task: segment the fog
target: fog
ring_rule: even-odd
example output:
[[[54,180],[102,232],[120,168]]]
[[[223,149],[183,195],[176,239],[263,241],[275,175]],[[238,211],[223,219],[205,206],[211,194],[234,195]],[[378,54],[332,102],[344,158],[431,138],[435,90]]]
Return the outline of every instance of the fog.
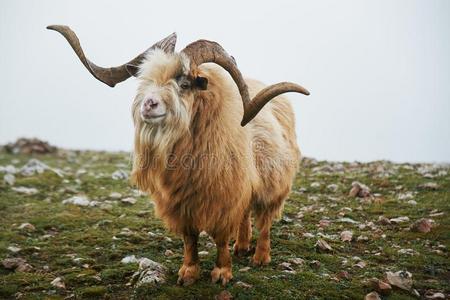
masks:
[[[81,64],[67,43],[59,34],[45,29],[48,24],[67,24],[77,33],[87,56],[99,65],[110,66],[124,63],[160,39],[175,31],[178,35],[177,51],[200,37],[217,41],[237,60],[243,74],[269,84],[281,81],[293,81],[309,89],[312,95],[287,94],[295,108],[298,141],[304,155],[329,160],[364,161],[382,159],[397,161],[450,162],[450,1],[252,1],[225,1],[219,2],[203,1],[59,1],[29,1],[5,0],[0,3],[1,96],[0,101],[0,145],[22,136],[40,138],[58,146],[77,149],[131,150],[133,137],[131,106],[137,83],[133,78],[112,88],[94,79]]]

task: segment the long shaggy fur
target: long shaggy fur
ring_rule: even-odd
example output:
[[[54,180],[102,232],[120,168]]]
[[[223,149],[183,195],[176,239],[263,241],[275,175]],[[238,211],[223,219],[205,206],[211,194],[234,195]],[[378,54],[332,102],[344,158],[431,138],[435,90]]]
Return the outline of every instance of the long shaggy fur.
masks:
[[[277,97],[267,104],[247,126],[241,127],[240,123],[243,114],[242,101],[234,82],[226,71],[214,64],[204,64],[194,71],[208,79],[208,90],[180,91],[175,79],[180,74],[191,74],[187,58],[179,54],[169,54],[157,50],[149,54],[140,71],[140,85],[133,106],[133,117],[135,125],[135,146],[132,178],[139,188],[149,193],[154,201],[157,213],[171,231],[183,235],[204,230],[214,238],[237,236],[240,224],[251,210],[254,214],[259,228],[279,215],[290,190],[300,157],[296,139],[293,110],[289,102],[283,97]],[[161,124],[148,124],[141,121],[139,109],[144,96],[149,90],[161,94],[170,112]],[[248,78],[247,82],[251,98],[265,86],[261,83]]]

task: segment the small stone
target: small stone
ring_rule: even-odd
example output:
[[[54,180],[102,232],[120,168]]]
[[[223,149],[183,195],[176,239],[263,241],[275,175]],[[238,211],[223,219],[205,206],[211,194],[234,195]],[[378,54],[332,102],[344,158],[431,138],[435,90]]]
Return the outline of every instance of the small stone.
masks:
[[[291,263],[287,262],[283,262],[279,264],[279,267],[283,270],[293,271],[294,269],[291,267]]]
[[[309,264],[313,269],[319,269],[321,265],[320,261],[316,260],[312,260]]]
[[[7,249],[12,252],[15,253],[17,253],[21,251],[22,249],[19,247],[13,246],[9,246]]]
[[[121,263],[125,264],[134,263],[138,263],[138,260],[135,255],[131,255],[124,257],[121,261]]]
[[[12,174],[6,173],[8,174],[5,174],[3,178],[4,182],[11,186],[14,185],[15,181],[15,176]]]
[[[408,200],[407,203],[411,205],[415,205],[413,206],[417,205],[417,202],[414,200]]]
[[[381,300],[381,299],[378,293],[376,292],[372,292],[368,294],[367,294],[364,299],[367,300]]]
[[[91,201],[84,196],[73,196],[73,197],[66,199],[61,202],[64,204],[71,204],[79,206],[89,206]]]
[[[390,284],[376,278],[372,278],[370,281],[373,288],[378,292],[383,295],[388,295],[392,290],[392,288]]]
[[[4,268],[9,269],[16,269],[19,265],[27,263],[26,262],[26,260],[21,258],[7,258],[2,261],[2,263]]]
[[[367,264],[363,261],[362,260],[360,261],[353,266],[360,268],[361,269],[365,268]]]
[[[404,223],[409,221],[409,217],[405,216],[400,216],[402,217],[393,218],[389,220],[392,223],[397,224]]]
[[[344,217],[346,218],[340,218],[336,221],[342,223],[358,224],[360,223],[350,218]]]
[[[358,235],[357,241],[360,242],[364,242],[369,240],[369,238],[367,236],[361,235],[359,237]]]
[[[198,255],[201,257],[205,257],[209,255],[209,252],[207,251],[201,251],[197,253],[199,254]]]
[[[320,251],[330,252],[332,251],[332,247],[324,240],[319,238],[316,244],[316,248]]]
[[[51,282],[51,286],[52,285],[60,289],[65,289],[66,287],[65,288],[65,284],[60,276],[56,278]]]
[[[406,271],[399,271],[394,273],[392,272],[387,272],[386,275],[387,280],[390,285],[406,290],[410,290],[412,286],[412,274]]]
[[[333,192],[336,192],[338,189],[338,185],[336,184],[331,184],[327,186],[327,189]]]
[[[344,230],[346,231],[342,231],[340,235],[341,241],[347,242],[351,242],[351,241],[353,237],[353,233],[352,231]]]
[[[349,196],[354,198],[355,197],[360,197],[362,198],[370,196],[370,189],[365,185],[359,182],[356,181],[352,183],[352,187],[349,193]]]
[[[99,206],[101,210],[107,211],[111,211],[113,208],[113,206],[111,204],[107,203],[101,203]]]
[[[130,205],[134,205],[137,201],[135,198],[131,197],[128,197],[121,200],[122,203]]]
[[[322,185],[318,182],[313,182],[313,184],[312,182],[310,186],[313,188],[318,188]]]
[[[121,198],[122,198],[122,194],[117,192],[114,192],[110,193],[109,197],[112,199],[116,199],[117,200]]]
[[[18,229],[23,230],[30,231],[34,231],[36,230],[35,226],[29,223],[22,223],[19,227],[18,225]]]
[[[173,256],[174,254],[175,253],[171,250],[167,249],[164,254],[166,256]]]
[[[422,233],[426,233],[430,232],[433,226],[434,221],[431,219],[422,218],[413,223],[410,228],[413,231]]]
[[[445,299],[445,295],[443,293],[439,292],[427,292],[425,295],[425,299]]]
[[[296,258],[290,258],[288,261],[293,264],[296,265],[298,265],[299,266],[304,264],[304,260],[302,258],[298,258],[298,257]]]
[[[28,195],[33,195],[38,193],[38,190],[35,188],[19,187],[13,187],[12,190],[16,192],[21,193]]]
[[[418,186],[419,188],[429,190],[435,190],[439,189],[439,185],[437,183],[431,182],[427,182],[429,183],[422,184]]]
[[[342,271],[338,273],[337,276],[338,279],[349,279],[351,278],[349,273],[346,271]]]
[[[117,180],[123,180],[128,179],[128,173],[126,171],[122,170],[118,170],[116,171],[111,175],[112,179]]]
[[[384,216],[379,216],[378,221],[379,224],[384,225],[390,225],[391,223],[391,221],[387,218]]]
[[[237,287],[241,288],[248,289],[252,288],[252,285],[249,284],[241,281],[239,281],[235,283],[234,286]]]
[[[25,263],[18,265],[16,269],[14,270],[17,272],[29,272],[33,270],[33,268],[30,264],[26,263]]]
[[[329,220],[323,219],[319,221],[319,227],[323,228],[328,227],[331,223],[331,221]]]
[[[250,267],[246,267],[239,269],[239,272],[247,272],[252,268]]]

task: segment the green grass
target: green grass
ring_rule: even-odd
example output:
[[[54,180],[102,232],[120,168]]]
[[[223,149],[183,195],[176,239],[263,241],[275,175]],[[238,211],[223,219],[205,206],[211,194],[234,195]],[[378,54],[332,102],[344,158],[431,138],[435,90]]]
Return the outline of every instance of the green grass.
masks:
[[[386,271],[407,270],[413,274],[414,288],[422,295],[431,289],[449,294],[450,262],[448,251],[450,244],[450,169],[441,166],[433,171],[434,178],[426,178],[417,171],[422,165],[382,162],[343,164],[304,160],[290,197],[285,206],[285,219],[275,223],[272,232],[272,263],[262,268],[252,268],[247,272],[238,272],[242,267],[251,266],[249,259],[233,259],[233,280],[225,288],[237,299],[360,299],[373,290],[367,282],[374,277],[382,279]],[[208,238],[201,238],[199,249],[209,251],[209,255],[201,260],[202,271],[200,280],[191,287],[176,286],[177,272],[182,260],[182,241],[166,231],[161,221],[154,217],[153,205],[147,197],[139,195],[127,180],[112,180],[111,173],[118,169],[130,170],[129,153],[85,152],[63,151],[59,154],[32,156],[53,167],[65,171],[63,179],[50,171],[30,177],[16,175],[16,186],[35,187],[40,192],[28,196],[14,191],[0,179],[0,260],[9,257],[22,257],[33,267],[33,271],[20,273],[0,267],[0,299],[14,299],[18,292],[23,299],[62,299],[69,297],[79,299],[210,299],[224,290],[222,286],[210,283],[209,273],[213,266],[215,250],[207,248]],[[157,287],[127,285],[137,268],[137,264],[121,264],[121,259],[129,254],[149,258],[165,265],[169,271],[167,283]],[[111,209],[63,205],[61,201],[75,195],[86,195],[90,200],[107,201],[111,192],[116,192],[139,199],[135,205],[113,204]],[[351,183],[356,180],[368,185],[382,200],[372,203],[360,203],[360,199],[347,197]],[[408,230],[409,226],[418,219],[429,216],[434,210],[445,214],[431,218],[437,223],[430,233],[416,233]],[[0,166],[13,163],[18,167],[26,163],[31,157],[0,152]],[[278,265],[296,257],[304,258],[303,266],[295,266],[296,274],[284,273]],[[379,225],[377,221],[380,214],[390,218],[408,215],[410,221],[397,225]],[[319,232],[334,249],[330,254],[317,252],[315,246]],[[411,293],[394,289],[387,299],[415,299]],[[340,241],[339,234],[344,230],[352,230],[355,238],[351,243]],[[398,199],[398,195],[407,192],[414,192],[415,206]],[[49,283],[57,277],[62,277],[67,289],[57,289]],[[418,186],[427,182],[436,182],[440,187],[435,190],[422,189]],[[337,222],[340,217],[348,217],[367,227]],[[17,226],[26,222],[34,224],[36,231],[19,230]],[[330,227],[318,228],[319,221],[326,218],[331,221]],[[353,267],[357,260],[356,256],[366,262],[366,268]],[[399,254],[399,249],[414,249],[415,255]],[[248,289],[236,286],[238,280],[253,286]],[[7,249],[10,245],[20,247],[21,251],[14,253]],[[338,189],[335,193],[326,187],[330,184],[338,184]],[[337,275],[343,271],[349,272],[349,278],[343,279]],[[359,235],[367,236],[369,241],[355,241]],[[176,255],[165,257],[164,251],[171,249]],[[125,227],[132,231],[131,235],[120,234]],[[311,187],[312,182],[320,182],[320,187]],[[304,237],[305,233],[315,234],[313,238]],[[79,169],[87,170],[84,174],[76,174]],[[320,267],[312,264],[314,260],[320,261]],[[298,212],[303,212],[303,218],[297,218]]]

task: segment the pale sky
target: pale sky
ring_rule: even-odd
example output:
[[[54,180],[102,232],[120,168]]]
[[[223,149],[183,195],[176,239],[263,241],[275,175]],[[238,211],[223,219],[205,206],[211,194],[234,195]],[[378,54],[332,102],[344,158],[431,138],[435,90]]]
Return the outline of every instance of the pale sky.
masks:
[[[236,59],[244,76],[255,78],[268,84],[284,81],[296,82],[310,90],[311,96],[288,94],[295,107],[299,145],[304,155],[329,160],[365,161],[383,159],[404,162],[450,162],[450,1],[377,0],[369,1],[218,1],[36,1],[2,0],[0,4],[0,88],[0,145],[22,136],[42,138],[55,145],[74,149],[131,150],[133,138],[131,106],[137,84],[133,78],[112,88],[94,79],[81,64],[65,40],[57,33],[44,29],[48,24],[67,24],[77,33],[87,56],[101,66],[121,65],[160,39],[175,31],[178,35],[177,51],[196,39],[204,38],[217,41]]]

